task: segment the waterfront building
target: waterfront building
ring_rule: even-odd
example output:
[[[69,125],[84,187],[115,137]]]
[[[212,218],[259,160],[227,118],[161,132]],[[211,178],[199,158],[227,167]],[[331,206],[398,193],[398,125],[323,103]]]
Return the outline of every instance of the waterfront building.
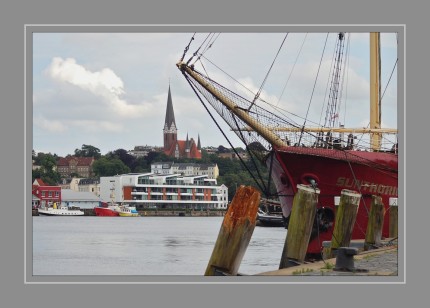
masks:
[[[171,157],[178,158],[188,158],[201,159],[201,151],[200,136],[198,136],[197,144],[193,138],[189,139],[187,132],[186,140],[177,140],[177,127],[175,119],[172,100],[171,95],[170,86],[169,84],[168,95],[166,113],[165,118],[165,122],[163,130],[164,141],[163,144],[164,145],[163,150],[166,155]]]
[[[89,178],[81,178],[83,179],[79,179],[77,192],[78,191],[81,192],[89,192],[97,196],[98,197],[100,197],[100,181],[99,179]]]
[[[137,207],[137,209],[153,208],[166,209],[191,209],[196,210],[219,209],[226,209],[228,204],[228,188],[224,185],[217,186],[216,179],[211,179],[206,175],[194,175],[186,176],[178,174],[162,174],[146,173],[134,174],[132,173],[120,175],[100,178],[100,194],[101,198],[104,202],[127,203]]]
[[[73,177],[75,178],[62,179],[60,185],[62,189],[68,189],[72,190],[76,192],[90,192],[99,197],[100,197],[100,180],[97,178],[79,178]]]
[[[61,188],[62,189],[71,189],[71,185],[73,180],[75,179],[71,178],[62,178],[60,181],[59,185]]]
[[[216,163],[205,164],[201,163],[186,163],[164,162],[156,162],[151,164],[151,172],[155,174],[179,174],[183,176],[196,175],[207,175],[209,179],[217,179],[219,175],[219,169]]]
[[[52,206],[54,203],[59,204],[61,201],[61,186],[51,186],[46,184],[40,179],[35,179],[32,186],[32,207],[43,207]]]
[[[81,209],[92,209],[100,204],[101,198],[97,196],[93,193],[85,191],[86,192],[80,192],[74,191],[70,189],[62,189],[61,192],[62,197],[61,204],[63,206],[73,206],[78,207]]]

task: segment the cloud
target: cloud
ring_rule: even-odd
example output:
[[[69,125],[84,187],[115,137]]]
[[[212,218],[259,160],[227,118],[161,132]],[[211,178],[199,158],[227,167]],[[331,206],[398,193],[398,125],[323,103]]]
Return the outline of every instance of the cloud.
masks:
[[[49,120],[45,118],[41,117],[38,118],[34,120],[34,125],[50,132],[54,132],[61,133],[67,130],[67,126],[62,122],[57,120]]]
[[[111,69],[105,68],[98,72],[91,72],[82,66],[77,64],[75,59],[69,58],[65,60],[55,56],[47,70],[49,74],[52,78],[57,79],[64,82],[68,82],[81,88],[86,89],[95,94],[102,96],[110,94],[118,96],[124,93],[124,86],[122,81]]]
[[[70,84],[89,92],[98,97],[103,98],[102,102],[106,104],[110,111],[118,116],[128,118],[134,118],[141,117],[152,109],[151,105],[145,104],[133,105],[120,97],[125,94],[123,81],[109,68],[104,68],[99,71],[92,72],[81,65],[77,64],[76,60],[72,58],[63,59],[56,56],[46,70],[47,75],[57,81]]]
[[[68,122],[70,126],[72,126],[76,128],[81,128],[83,131],[88,132],[97,132],[101,131],[108,132],[115,132],[115,133],[119,132],[124,131],[122,124],[115,123],[110,121],[106,121],[86,120],[73,120]]]

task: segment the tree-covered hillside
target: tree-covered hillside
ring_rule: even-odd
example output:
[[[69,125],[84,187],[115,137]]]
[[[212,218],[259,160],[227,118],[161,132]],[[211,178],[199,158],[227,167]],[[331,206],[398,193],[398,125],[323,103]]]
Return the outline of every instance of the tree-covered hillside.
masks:
[[[245,165],[238,159],[225,158],[219,157],[217,153],[212,154],[208,154],[205,150],[202,150],[202,159],[197,160],[193,159],[176,159],[166,156],[163,152],[151,151],[144,157],[138,157],[128,154],[128,151],[124,149],[119,149],[111,151],[104,155],[100,155],[100,150],[94,146],[88,145],[83,145],[81,149],[76,149],[74,154],[69,154],[84,157],[95,157],[96,159],[93,165],[93,169],[95,177],[108,176],[132,172],[136,173],[141,172],[150,172],[151,164],[155,162],[164,161],[183,163],[189,162],[198,163],[217,163],[219,170],[219,176],[217,180],[219,185],[223,184],[227,186],[229,190],[229,200],[232,199],[237,189],[240,185],[253,186],[261,190],[263,194],[267,190],[268,178],[268,171],[266,167],[258,161],[250,159],[244,161]],[[59,183],[61,179],[60,175],[55,170],[55,164],[59,157],[55,154],[50,154],[39,153],[36,155],[33,151],[33,165],[41,167],[33,171],[32,178],[40,178],[45,182],[51,185]],[[219,145],[218,153],[227,153],[232,150]],[[240,153],[244,153],[242,148],[235,149]],[[273,184],[270,188],[273,194]]]

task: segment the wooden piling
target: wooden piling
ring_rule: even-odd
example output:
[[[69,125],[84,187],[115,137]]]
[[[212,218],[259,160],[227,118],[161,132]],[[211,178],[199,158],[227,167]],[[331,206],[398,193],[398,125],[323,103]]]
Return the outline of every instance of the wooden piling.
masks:
[[[355,223],[360,201],[362,195],[357,192],[345,189],[341,190],[341,195],[339,205],[336,211],[336,215],[333,233],[331,243],[329,255],[330,258],[335,256],[336,252],[339,247],[348,247],[350,244],[352,233]]]
[[[375,246],[380,245],[382,236],[382,230],[385,212],[383,203],[382,202],[382,198],[379,196],[372,195],[372,199],[367,228],[365,237],[364,250],[368,250]]]
[[[242,184],[238,189],[226,213],[208,265],[205,272],[205,276],[212,276],[219,275],[220,272],[230,275],[237,275],[240,264],[251,238],[256,223],[257,213],[260,202],[260,192],[256,189],[250,186],[245,187]]]
[[[390,238],[394,238],[398,236],[398,209],[397,198],[389,198],[389,209],[390,213],[389,218],[389,236]]]
[[[298,190],[294,197],[292,209],[289,222],[287,235],[282,254],[279,269],[285,268],[297,265],[304,262],[315,217],[318,198],[320,191],[319,189],[315,189],[309,186],[299,184],[297,186]]]

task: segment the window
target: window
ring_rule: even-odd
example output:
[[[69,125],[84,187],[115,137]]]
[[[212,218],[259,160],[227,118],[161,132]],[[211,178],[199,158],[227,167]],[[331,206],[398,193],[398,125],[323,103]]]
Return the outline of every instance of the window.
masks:
[[[52,191],[49,191],[48,193],[48,197],[52,197]]]
[[[57,197],[59,197],[59,192],[57,190],[55,193],[55,197],[59,198]]]

